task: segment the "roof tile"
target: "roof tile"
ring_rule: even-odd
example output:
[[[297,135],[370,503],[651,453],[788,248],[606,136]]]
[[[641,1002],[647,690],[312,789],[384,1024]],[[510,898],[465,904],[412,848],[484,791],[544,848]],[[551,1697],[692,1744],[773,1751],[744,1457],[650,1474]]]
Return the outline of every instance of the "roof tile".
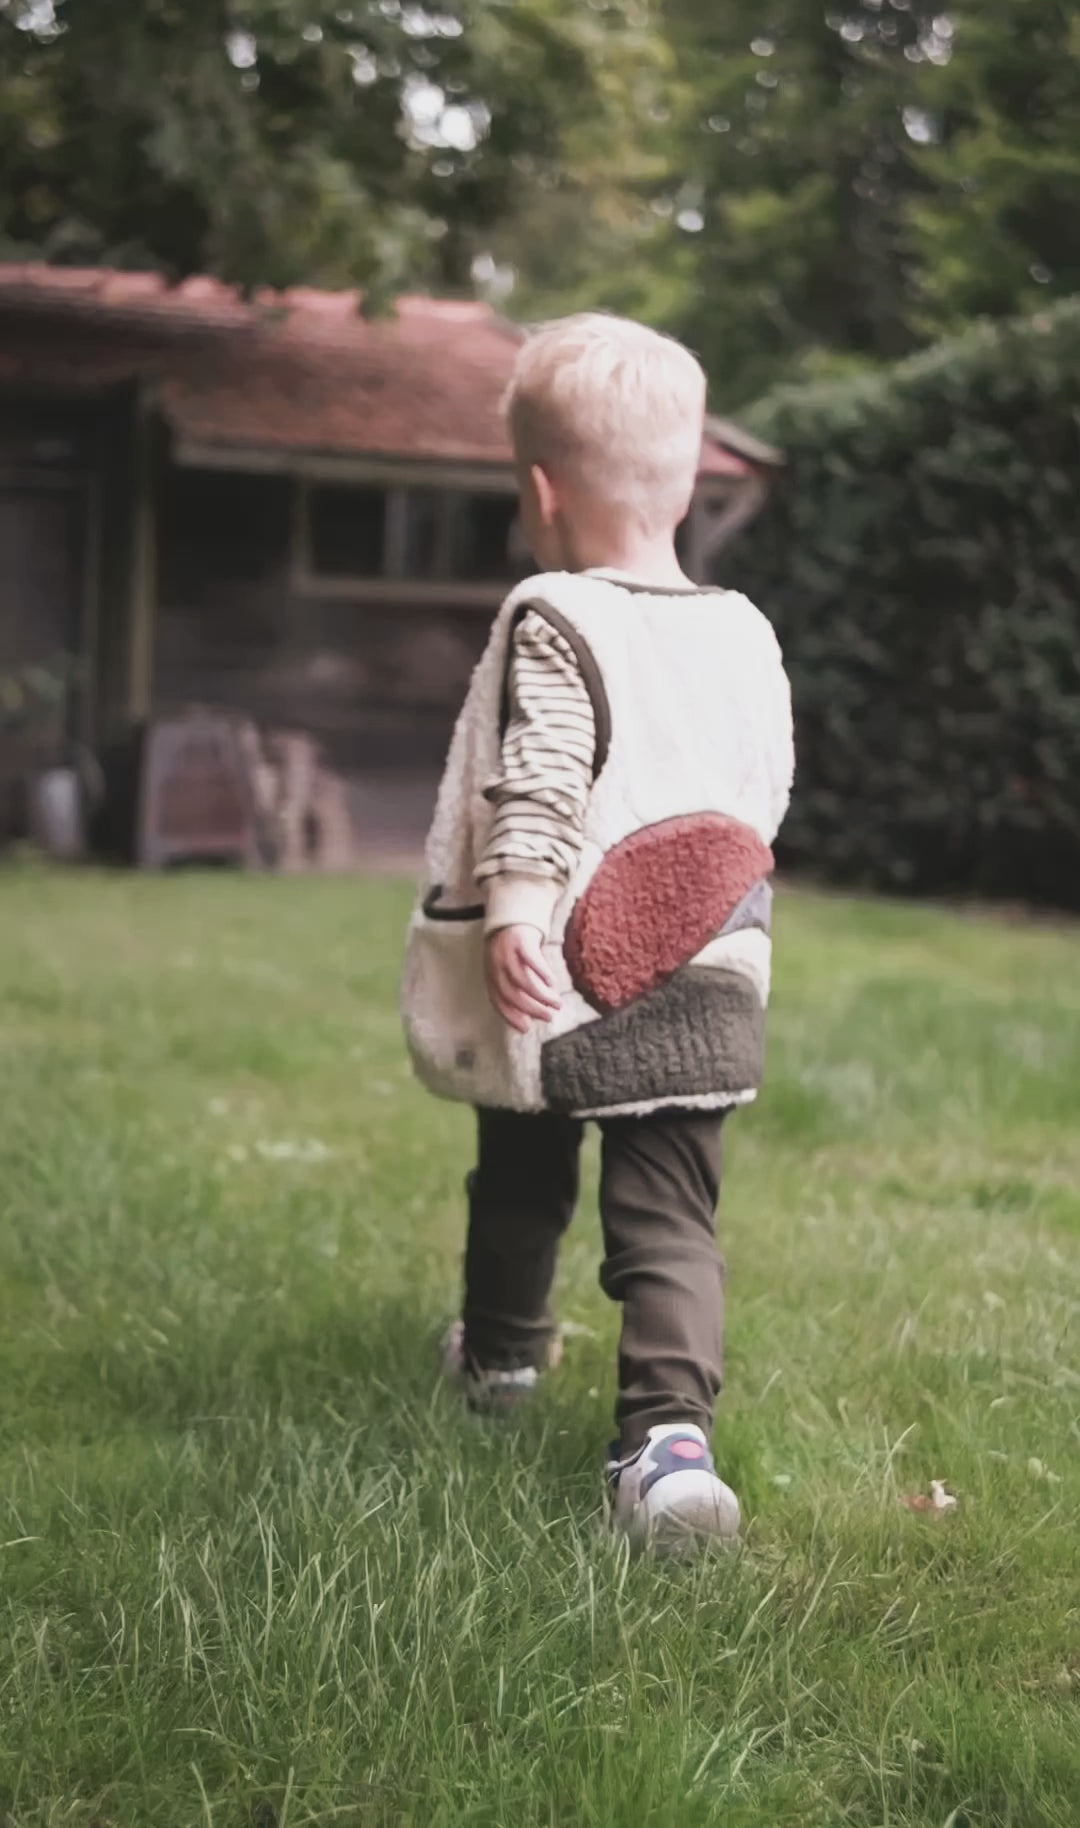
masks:
[[[198,444],[302,453],[363,454],[505,464],[511,456],[499,409],[521,333],[482,302],[402,297],[392,318],[364,319],[361,293],[296,286],[282,293],[261,290],[248,298],[213,277],[195,276],[171,286],[158,274],[28,264],[0,265],[0,386],[94,394],[126,381],[143,380],[155,389],[162,410],[180,436]],[[703,452],[702,472],[711,476],[745,474],[751,466],[739,452],[710,437]]]

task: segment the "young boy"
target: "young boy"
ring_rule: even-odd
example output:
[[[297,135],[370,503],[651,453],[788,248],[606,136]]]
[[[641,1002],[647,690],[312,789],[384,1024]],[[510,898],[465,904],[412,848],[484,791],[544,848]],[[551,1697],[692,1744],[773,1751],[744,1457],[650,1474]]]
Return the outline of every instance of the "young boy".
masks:
[[[413,1062],[429,1089],[478,1107],[479,1156],[470,1181],[463,1317],[449,1343],[449,1361],[475,1408],[502,1408],[527,1395],[557,1357],[558,1336],[548,1304],[560,1238],[574,1214],[584,1120],[600,1123],[604,1291],[622,1306],[616,1442],[609,1467],[615,1524],[640,1542],[737,1533],[738,1501],[715,1471],[710,1442],[723,1358],[723,1268],[715,1237],[723,1122],[730,1109],[753,1100],[760,1080],[769,981],[772,842],[788,804],[793,768],[790,697],[778,647],[768,622],[742,595],[697,587],[680,569],[674,537],[695,492],[707,392],[701,367],[682,345],[627,320],[586,314],[549,325],[523,344],[507,402],[527,541],[544,572],[514,590],[497,619],[455,733],[428,846],[426,891],[411,924],[403,1000]]]

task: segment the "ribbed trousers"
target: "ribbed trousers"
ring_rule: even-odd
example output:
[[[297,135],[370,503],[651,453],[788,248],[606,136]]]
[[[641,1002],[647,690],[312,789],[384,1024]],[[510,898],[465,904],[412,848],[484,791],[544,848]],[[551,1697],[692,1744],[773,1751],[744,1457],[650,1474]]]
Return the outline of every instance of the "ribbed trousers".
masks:
[[[634,1452],[652,1426],[671,1422],[694,1422],[710,1433],[722,1377],[725,1269],[716,1242],[716,1211],[721,1180],[723,1111],[700,1113],[670,1110],[644,1117],[603,1120],[600,1204],[604,1247],[600,1286],[622,1309],[616,1419],[621,1452]],[[563,1117],[486,1111],[478,1113],[478,1160],[468,1182],[469,1222],[465,1262],[465,1348],[468,1359],[479,1368],[546,1364],[555,1325],[549,1302],[559,1243],[576,1210],[583,1124]]]

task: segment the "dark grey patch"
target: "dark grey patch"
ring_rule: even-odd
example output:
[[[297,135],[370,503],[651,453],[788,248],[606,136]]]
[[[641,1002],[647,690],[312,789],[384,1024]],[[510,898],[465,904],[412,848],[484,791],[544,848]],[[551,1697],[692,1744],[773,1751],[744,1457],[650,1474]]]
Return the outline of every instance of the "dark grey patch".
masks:
[[[689,966],[674,974],[662,987],[621,1010],[546,1043],[541,1054],[544,1101],[553,1110],[569,1114],[607,1109],[630,1104],[742,1092],[760,1084],[764,1057],[764,1010],[752,982],[731,970]]]
[[[722,936],[749,929],[760,929],[767,934],[771,933],[773,898],[773,891],[770,881],[763,879],[755,883],[733,911],[722,929]]]

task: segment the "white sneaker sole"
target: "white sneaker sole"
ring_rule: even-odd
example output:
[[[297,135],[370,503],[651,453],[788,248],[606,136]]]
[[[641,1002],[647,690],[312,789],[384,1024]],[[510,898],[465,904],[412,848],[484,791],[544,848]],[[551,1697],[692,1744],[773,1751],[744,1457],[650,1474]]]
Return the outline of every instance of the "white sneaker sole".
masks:
[[[712,1473],[689,1470],[666,1475],[636,1508],[628,1532],[634,1542],[659,1554],[689,1553],[709,1539],[730,1544],[738,1537],[741,1519],[739,1503],[735,1493]]]
[[[539,1370],[531,1369],[516,1376],[491,1372],[472,1376],[466,1369],[464,1359],[464,1324],[459,1318],[452,1323],[442,1341],[440,1350],[441,1370],[443,1379],[458,1390],[474,1414],[499,1416],[510,1413],[532,1399],[542,1374]],[[547,1370],[555,1369],[561,1364],[563,1345],[561,1332],[553,1336],[549,1350]]]

